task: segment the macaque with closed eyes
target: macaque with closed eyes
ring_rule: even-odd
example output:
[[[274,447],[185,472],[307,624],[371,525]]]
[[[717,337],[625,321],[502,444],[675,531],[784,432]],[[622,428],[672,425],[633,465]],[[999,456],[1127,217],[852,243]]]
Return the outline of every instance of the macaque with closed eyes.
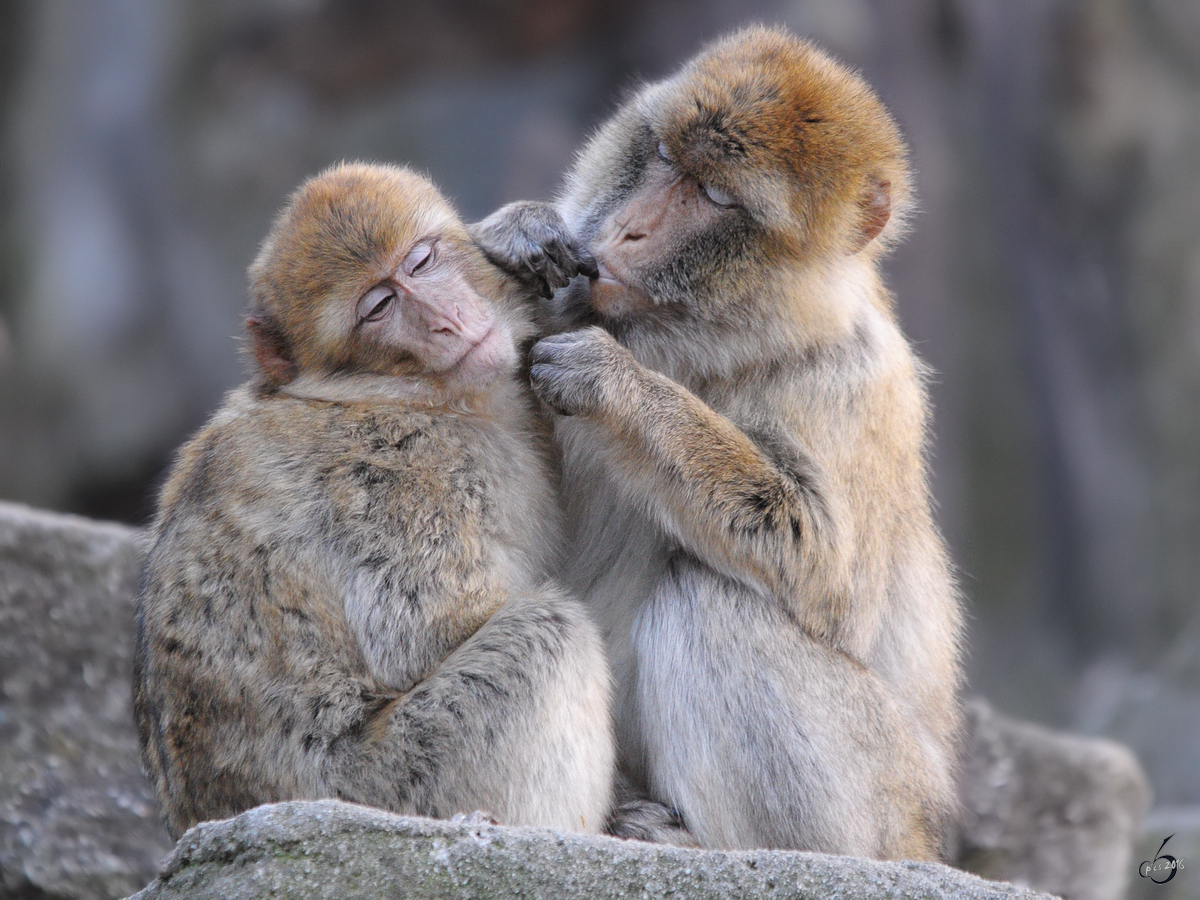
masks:
[[[143,757],[174,837],[201,820],[230,816],[263,802],[331,797],[436,818],[485,809],[501,822],[597,832],[611,803],[614,752],[609,709],[609,676],[600,635],[579,604],[549,577],[559,564],[561,529],[548,434],[521,373],[518,346],[533,336],[526,291],[486,261],[449,205],[426,180],[402,168],[343,164],[302,185],[279,216],[250,271],[252,302],[249,331],[258,371],[184,448],[162,492],[138,607],[134,694]]]
[[[794,848],[881,858],[935,859],[953,802],[959,707],[961,612],[947,554],[932,518],[924,452],[929,416],[921,365],[898,328],[878,263],[900,234],[912,199],[905,147],[892,119],[861,78],[784,30],[754,27],[717,41],[666,80],[644,87],[605,122],[580,155],[556,204],[512,204],[472,229],[492,259],[554,297],[560,332],[533,347],[531,376],[536,393],[561,414],[554,429],[564,455],[564,491],[576,536],[566,581],[580,592],[606,634],[615,679],[619,757],[622,774],[643,796],[674,808],[702,846]],[[617,813],[614,830],[646,831],[635,802]]]

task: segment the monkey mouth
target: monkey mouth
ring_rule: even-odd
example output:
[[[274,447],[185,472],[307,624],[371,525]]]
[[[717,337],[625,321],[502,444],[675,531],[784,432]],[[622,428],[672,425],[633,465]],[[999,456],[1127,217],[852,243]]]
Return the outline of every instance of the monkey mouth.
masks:
[[[505,346],[506,329],[493,324],[488,327],[482,336],[468,347],[451,367],[471,380],[482,378],[489,380],[488,372],[498,373],[505,368],[510,359],[515,359],[515,351],[509,340],[509,347]]]
[[[593,284],[610,284],[625,287],[624,283],[621,279],[614,275],[603,260],[597,258],[596,263],[597,265],[598,277],[591,279]]]
[[[602,259],[597,258],[598,277],[590,279],[591,302],[594,309],[603,316],[617,318],[637,313],[654,305],[650,297],[639,289],[632,287],[620,277],[612,272]]]
[[[466,361],[479,351],[486,344],[494,338],[496,331],[494,326],[490,326],[478,340],[471,344],[459,358],[456,365],[460,364]]]

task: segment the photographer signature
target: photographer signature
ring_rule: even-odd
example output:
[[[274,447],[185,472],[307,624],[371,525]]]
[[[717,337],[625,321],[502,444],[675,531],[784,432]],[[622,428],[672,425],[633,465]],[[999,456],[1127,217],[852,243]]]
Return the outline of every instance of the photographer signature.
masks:
[[[1154,859],[1142,862],[1139,867],[1139,876],[1149,878],[1157,884],[1165,884],[1175,877],[1178,871],[1183,870],[1184,866],[1183,862],[1168,854],[1162,852],[1166,844],[1175,834],[1171,834],[1163,841]],[[1168,873],[1165,878],[1159,879],[1156,874]]]

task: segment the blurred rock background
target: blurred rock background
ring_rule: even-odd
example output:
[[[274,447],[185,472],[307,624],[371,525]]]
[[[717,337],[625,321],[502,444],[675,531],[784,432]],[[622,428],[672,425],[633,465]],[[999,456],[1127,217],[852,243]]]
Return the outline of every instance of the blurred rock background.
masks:
[[[1129,743],[1144,761],[1161,807],[1200,804],[1200,196],[1200,3],[1190,0],[456,0],[0,0],[0,498],[135,523],[150,517],[155,486],[174,449],[245,375],[238,348],[246,269],[275,211],[299,180],[342,158],[403,161],[429,173],[472,220],[513,199],[551,197],[577,146],[633,83],[666,74],[709,39],[746,21],[782,22],[862,69],[895,113],[911,142],[922,211],[888,269],[905,329],[936,372],[933,465],[940,520],[957,559],[970,610],[970,685],[1006,713]]]

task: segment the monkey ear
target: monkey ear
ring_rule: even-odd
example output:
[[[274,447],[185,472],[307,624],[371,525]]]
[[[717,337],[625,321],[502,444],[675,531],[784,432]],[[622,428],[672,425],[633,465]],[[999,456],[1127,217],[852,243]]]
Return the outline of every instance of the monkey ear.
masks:
[[[256,314],[248,317],[246,321],[247,330],[250,336],[254,355],[267,380],[270,387],[275,388],[293,381],[299,372],[292,356],[290,343],[277,322],[270,316]]]
[[[854,247],[855,251],[862,249],[880,234],[890,219],[891,209],[891,183],[873,176],[869,181],[859,201],[859,206],[861,214],[858,237]]]

